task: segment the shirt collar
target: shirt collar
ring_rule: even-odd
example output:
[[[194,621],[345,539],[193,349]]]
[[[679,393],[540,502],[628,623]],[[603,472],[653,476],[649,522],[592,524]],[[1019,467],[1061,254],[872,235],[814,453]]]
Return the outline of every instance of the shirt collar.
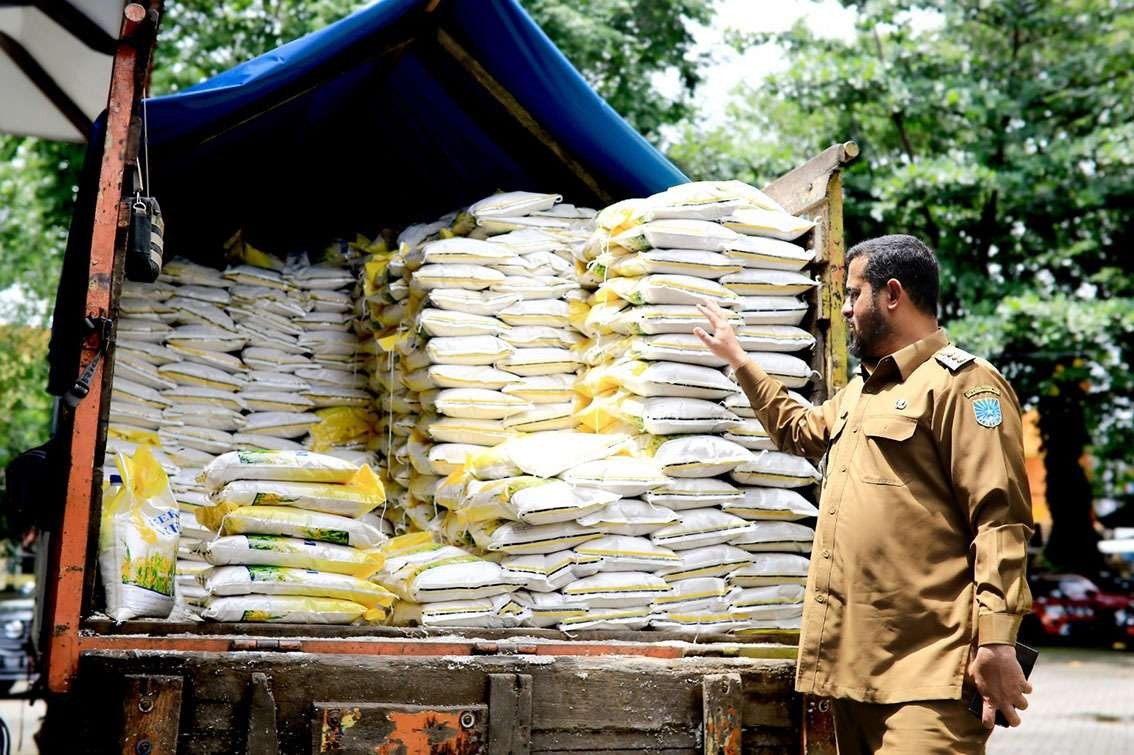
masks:
[[[887,356],[880,359],[873,371],[867,370],[864,365],[860,365],[860,370],[864,380],[868,380],[873,375],[883,376],[894,370],[898,373],[900,382],[905,381],[917,368],[950,343],[946,333],[943,328],[938,328],[935,332],[926,337],[912,343]]]

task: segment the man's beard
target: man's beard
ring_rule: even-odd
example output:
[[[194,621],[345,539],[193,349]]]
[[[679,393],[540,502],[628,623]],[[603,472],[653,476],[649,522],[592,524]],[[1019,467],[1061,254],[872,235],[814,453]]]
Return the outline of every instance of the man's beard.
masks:
[[[882,315],[876,306],[876,302],[872,301],[872,306],[866,313],[859,318],[859,328],[855,328],[853,323],[849,323],[849,349],[852,355],[859,359],[866,360],[876,360],[886,355],[877,353],[879,346],[892,332],[892,328]]]

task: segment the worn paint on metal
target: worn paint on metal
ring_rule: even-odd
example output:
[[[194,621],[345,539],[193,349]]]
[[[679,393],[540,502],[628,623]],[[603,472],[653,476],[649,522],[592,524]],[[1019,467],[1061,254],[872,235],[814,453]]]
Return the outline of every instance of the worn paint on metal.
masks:
[[[336,705],[323,709],[319,753],[372,752],[376,755],[476,755],[484,750],[485,717],[483,710],[479,712],[464,708],[447,708],[439,709],[427,707],[362,704],[358,705]]]

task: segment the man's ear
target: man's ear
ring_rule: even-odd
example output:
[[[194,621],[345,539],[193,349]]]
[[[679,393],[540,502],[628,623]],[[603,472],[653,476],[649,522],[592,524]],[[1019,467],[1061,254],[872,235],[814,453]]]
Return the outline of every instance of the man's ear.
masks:
[[[892,278],[887,281],[885,289],[889,298],[886,306],[890,309],[895,308],[904,293],[902,285],[897,279]]]

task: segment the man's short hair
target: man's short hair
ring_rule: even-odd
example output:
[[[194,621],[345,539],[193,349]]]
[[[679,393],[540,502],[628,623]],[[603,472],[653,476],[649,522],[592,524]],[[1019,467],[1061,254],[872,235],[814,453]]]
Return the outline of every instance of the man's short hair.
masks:
[[[898,280],[914,305],[921,311],[936,316],[939,296],[939,267],[935,252],[919,239],[909,235],[896,234],[882,236],[864,241],[851,248],[847,254],[846,261],[847,266],[858,257],[865,257],[864,276],[871,286],[875,295],[884,288],[889,279]]]

